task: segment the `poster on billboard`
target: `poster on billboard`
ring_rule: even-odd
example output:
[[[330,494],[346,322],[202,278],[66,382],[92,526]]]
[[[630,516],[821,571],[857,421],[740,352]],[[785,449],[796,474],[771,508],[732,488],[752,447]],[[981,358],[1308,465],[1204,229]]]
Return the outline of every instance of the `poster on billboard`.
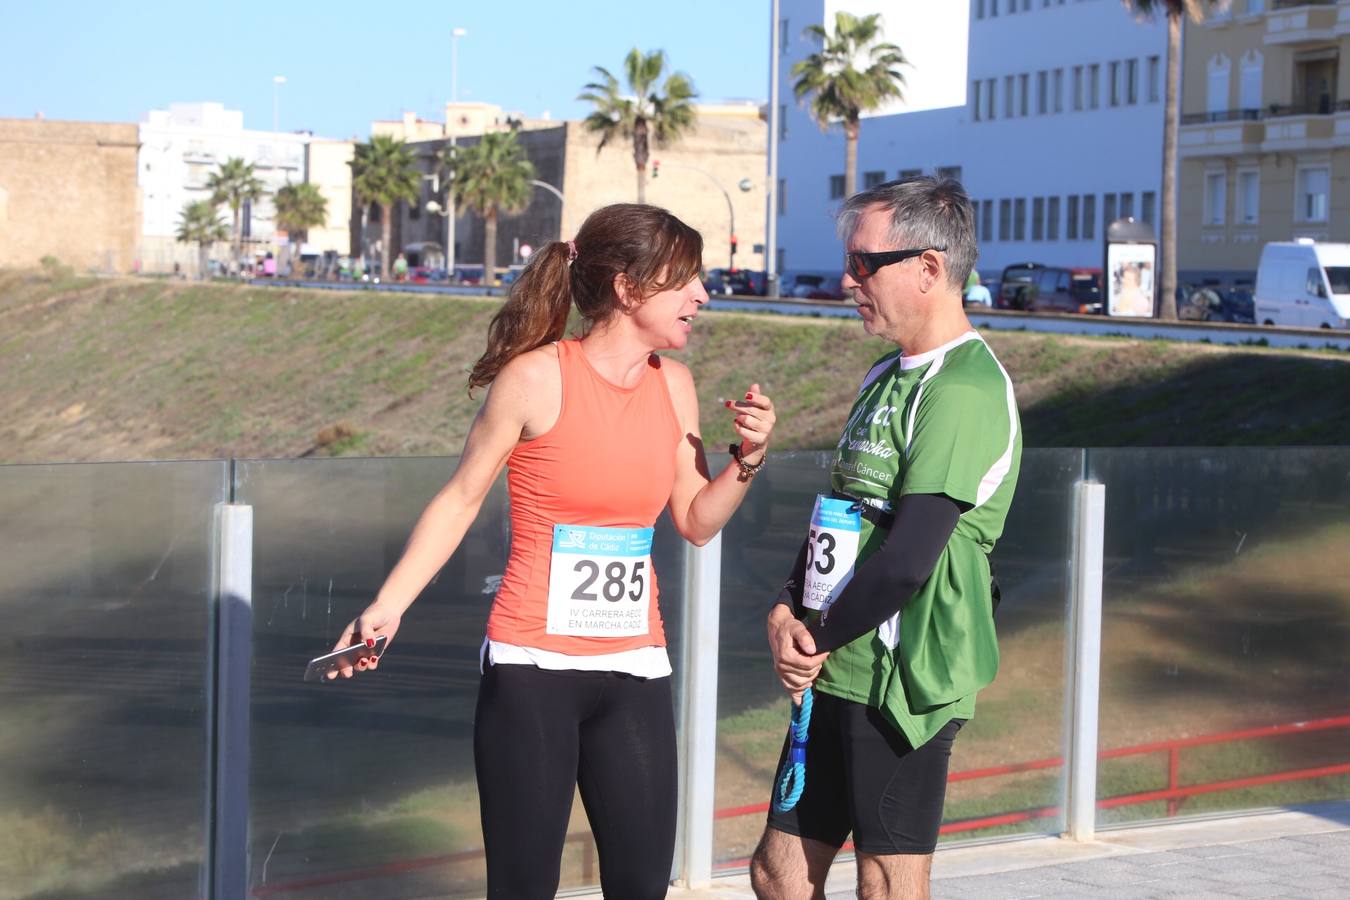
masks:
[[[1157,258],[1156,245],[1151,243],[1110,243],[1107,248],[1106,261],[1107,310],[1108,316],[1131,317],[1153,317],[1155,313],[1156,262]]]

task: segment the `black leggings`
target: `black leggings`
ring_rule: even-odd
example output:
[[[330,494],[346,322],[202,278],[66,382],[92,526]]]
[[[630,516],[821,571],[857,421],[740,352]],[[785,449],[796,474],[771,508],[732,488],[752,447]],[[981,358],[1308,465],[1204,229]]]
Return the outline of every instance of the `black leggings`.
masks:
[[[553,898],[558,888],[560,863],[575,787],[579,788],[596,842],[604,896],[629,900],[666,897],[672,866],[676,816],[676,759],[673,708],[669,677],[644,679],[619,673],[541,670],[530,665],[490,665],[481,680],[475,718],[474,751],[487,865],[488,897],[527,900]]]

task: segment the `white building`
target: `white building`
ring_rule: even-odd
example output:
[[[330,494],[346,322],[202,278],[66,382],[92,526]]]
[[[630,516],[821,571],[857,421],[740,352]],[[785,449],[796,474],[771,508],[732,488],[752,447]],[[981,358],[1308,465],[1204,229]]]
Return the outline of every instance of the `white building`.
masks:
[[[837,9],[860,15],[881,13],[887,40],[899,45],[908,59],[906,101],[863,118],[858,151],[858,189],[911,174],[944,172],[960,179],[977,206],[980,270],[988,280],[1016,261],[1101,268],[1104,223],[1129,214],[1156,223],[1161,174],[1166,21],[1137,22],[1118,0],[809,0],[782,0],[780,14],[778,271],[818,270],[837,274],[842,269],[841,246],[833,235],[833,214],[843,198],[844,136],[839,126],[824,134],[809,116],[808,101],[794,102],[792,66],[817,48],[802,31],[811,24],[832,25]]]
[[[244,130],[242,111],[225,109],[220,103],[174,103],[166,110],[153,110],[143,117],[139,130],[138,184],[143,198],[141,265],[145,271],[166,271],[177,261],[187,268],[195,265],[196,248],[177,242],[174,236],[181,213],[186,203],[208,198],[207,180],[228,158],[239,157],[252,164],[265,192],[264,198],[241,209],[240,229],[244,239],[259,248],[271,242],[275,231],[272,193],[286,184],[304,181],[307,134]],[[229,224],[231,212],[222,206],[222,219]]]

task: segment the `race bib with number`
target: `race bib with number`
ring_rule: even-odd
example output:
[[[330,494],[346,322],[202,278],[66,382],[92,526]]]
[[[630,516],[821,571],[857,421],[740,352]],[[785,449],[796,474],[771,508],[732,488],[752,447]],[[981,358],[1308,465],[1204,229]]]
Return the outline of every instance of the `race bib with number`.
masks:
[[[858,552],[861,530],[861,516],[852,500],[818,495],[811,517],[803,591],[803,604],[810,609],[824,612],[841,592],[852,576]]]
[[[546,630],[548,634],[596,637],[628,637],[648,634],[653,528],[617,528],[564,525],[555,525],[550,571]]]

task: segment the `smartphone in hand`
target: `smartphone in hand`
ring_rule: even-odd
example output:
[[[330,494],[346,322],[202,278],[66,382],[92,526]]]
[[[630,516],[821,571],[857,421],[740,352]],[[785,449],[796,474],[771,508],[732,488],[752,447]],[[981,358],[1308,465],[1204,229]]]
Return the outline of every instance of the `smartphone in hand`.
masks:
[[[307,682],[324,680],[328,673],[336,671],[345,666],[355,667],[361,657],[374,657],[378,659],[382,654],[387,643],[387,635],[378,635],[372,648],[363,642],[333,651],[313,659],[308,663],[303,680]]]

